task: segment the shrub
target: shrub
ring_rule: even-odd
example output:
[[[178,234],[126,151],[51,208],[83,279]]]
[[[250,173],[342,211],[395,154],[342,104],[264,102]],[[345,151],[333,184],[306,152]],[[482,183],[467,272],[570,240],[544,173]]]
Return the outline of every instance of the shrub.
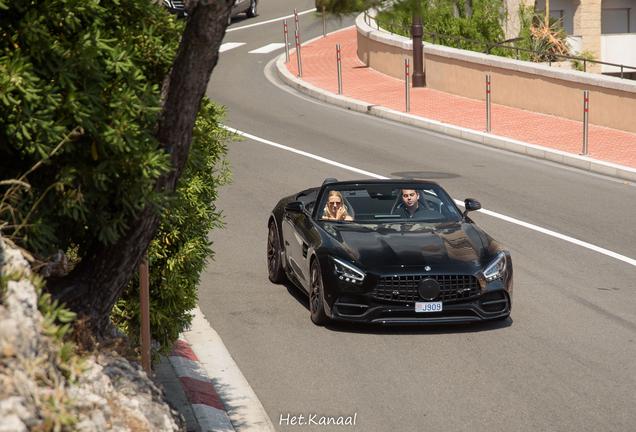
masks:
[[[147,1],[129,0],[0,0],[0,155],[0,171],[4,179],[18,179],[39,161],[44,158],[78,126],[83,132],[71,137],[51,159],[28,176],[29,187],[17,190],[12,204],[16,218],[6,229],[5,234],[12,235],[18,244],[31,251],[47,252],[77,246],[80,258],[93,242],[114,243],[126,230],[127,222],[142,206],[163,203],[163,197],[153,190],[155,179],[169,170],[169,162],[153,136],[158,119],[160,86],[176,52],[183,26],[161,8]],[[30,212],[28,223],[22,223]],[[11,231],[21,225],[20,232]]]
[[[223,226],[221,212],[216,208],[217,188],[230,182],[230,168],[226,159],[227,149],[224,142],[237,139],[221,125],[225,118],[225,109],[211,103],[204,98],[198,115],[188,162],[179,180],[175,194],[162,218],[162,222],[149,248],[149,263],[151,338],[159,343],[159,348],[153,350],[153,357],[156,362],[158,352],[167,355],[171,349],[171,343],[177,340],[180,333],[191,323],[192,315],[188,312],[196,307],[197,297],[196,289],[202,272],[213,255],[207,231]],[[111,319],[130,336],[132,344],[139,344],[140,324],[139,279],[137,275],[129,284],[123,295],[114,307]]]
[[[571,59],[572,67],[573,69],[579,71],[585,71],[586,67],[585,68],[583,60],[579,60],[573,59],[572,61]],[[575,56],[589,60],[596,60],[596,58],[591,51],[585,51],[581,53],[577,52],[574,54]],[[592,64],[594,62],[588,62],[588,64]]]
[[[490,43],[496,43],[504,39],[504,34],[501,24],[506,20],[506,13],[500,0],[471,0],[470,5],[470,11],[466,9],[464,2],[449,0],[440,0],[433,3],[427,2],[422,2],[421,16],[424,32],[434,33]],[[382,12],[377,16],[381,21],[390,22],[405,27],[411,27],[413,12],[409,9],[399,7]],[[461,48],[481,52],[486,52],[486,45],[466,42],[461,42]],[[449,38],[435,38],[435,43],[446,46],[457,47],[457,41]],[[398,29],[394,32],[410,38],[410,31]],[[425,34],[422,41],[433,42],[433,38]],[[499,47],[489,51],[494,54],[501,54]],[[388,26],[381,26],[388,30]]]
[[[563,60],[562,58],[549,54],[569,55],[570,47],[567,41],[567,33],[560,25],[562,21],[556,20],[550,16],[548,24],[546,23],[544,14],[537,14],[535,8],[521,6],[519,12],[521,25],[520,36],[524,38],[517,46],[523,48],[548,53],[543,54],[520,52],[519,58],[523,60],[536,62],[557,61]]]

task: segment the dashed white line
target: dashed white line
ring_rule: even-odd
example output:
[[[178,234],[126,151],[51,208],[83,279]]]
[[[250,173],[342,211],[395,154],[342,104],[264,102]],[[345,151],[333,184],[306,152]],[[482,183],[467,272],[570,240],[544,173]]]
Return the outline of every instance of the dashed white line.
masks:
[[[283,43],[271,43],[267,45],[262,47],[255,50],[250,51],[247,53],[254,54],[264,54],[269,53],[284,47],[286,45]]]
[[[636,267],[636,260],[606,249],[550,230],[507,216],[481,208],[480,212],[499,219],[557,238],[579,246],[605,255]],[[275,147],[317,160],[321,162],[377,179],[387,179],[389,178],[356,168],[306,152],[276,143],[238,130],[225,125],[226,129],[247,138]],[[463,207],[465,203],[455,200],[457,204]]]
[[[223,52],[245,45],[245,43],[241,43],[230,42],[220,45],[219,50],[219,52]]]

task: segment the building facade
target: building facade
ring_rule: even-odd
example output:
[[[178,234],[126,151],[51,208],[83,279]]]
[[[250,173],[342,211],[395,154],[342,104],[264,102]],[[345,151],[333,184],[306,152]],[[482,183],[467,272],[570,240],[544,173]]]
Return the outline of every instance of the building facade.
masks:
[[[573,49],[573,54],[582,53],[591,54],[596,59],[606,62],[636,67],[636,0],[549,0],[549,12],[552,17],[562,20],[562,25],[569,36],[569,42]],[[603,65],[596,65],[591,68],[592,72],[621,76],[621,67]],[[636,70],[624,68],[622,74],[633,79],[636,78]],[[546,0],[537,0],[534,4],[539,11],[544,11],[546,7]]]

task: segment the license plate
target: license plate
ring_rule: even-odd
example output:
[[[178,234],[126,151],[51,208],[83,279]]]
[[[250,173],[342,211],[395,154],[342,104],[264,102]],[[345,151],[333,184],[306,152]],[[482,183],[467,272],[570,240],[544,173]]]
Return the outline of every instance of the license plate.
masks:
[[[415,312],[441,312],[442,310],[442,302],[440,301],[438,302],[416,302],[415,305]]]

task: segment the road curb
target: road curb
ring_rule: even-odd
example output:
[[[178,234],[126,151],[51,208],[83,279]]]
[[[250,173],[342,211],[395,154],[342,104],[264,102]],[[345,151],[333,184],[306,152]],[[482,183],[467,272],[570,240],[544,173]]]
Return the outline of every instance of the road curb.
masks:
[[[224,406],[214,387],[213,383],[194,352],[185,340],[179,339],[171,353],[169,360],[192,408],[193,414],[201,432],[217,431],[222,432],[236,432],[228,416]]]
[[[636,181],[636,169],[594,159],[494,135],[483,131],[477,131],[432,120],[393,110],[331,93],[308,83],[290,73],[285,65],[286,55],[282,54],[276,61],[276,68],[279,78],[287,85],[304,94],[326,103],[351,110],[398,122],[431,131],[512,152],[599,174],[617,178],[623,180]],[[304,43],[303,45],[310,44],[316,38]]]
[[[236,364],[216,331],[211,327],[198,306],[192,311],[193,315],[191,327],[180,335],[180,340],[184,341],[197,361],[183,355],[180,361],[184,363],[185,369],[182,376],[197,379],[199,373],[208,377],[207,382],[212,383],[218,398],[222,401],[223,410],[213,406],[213,395],[199,395],[200,400],[207,400],[206,404],[192,404],[194,415],[202,428],[202,432],[211,431],[234,432],[274,432],[275,429],[264,408],[248,382]],[[203,429],[203,425],[213,425],[214,429]],[[226,423],[223,414],[229,419]]]

